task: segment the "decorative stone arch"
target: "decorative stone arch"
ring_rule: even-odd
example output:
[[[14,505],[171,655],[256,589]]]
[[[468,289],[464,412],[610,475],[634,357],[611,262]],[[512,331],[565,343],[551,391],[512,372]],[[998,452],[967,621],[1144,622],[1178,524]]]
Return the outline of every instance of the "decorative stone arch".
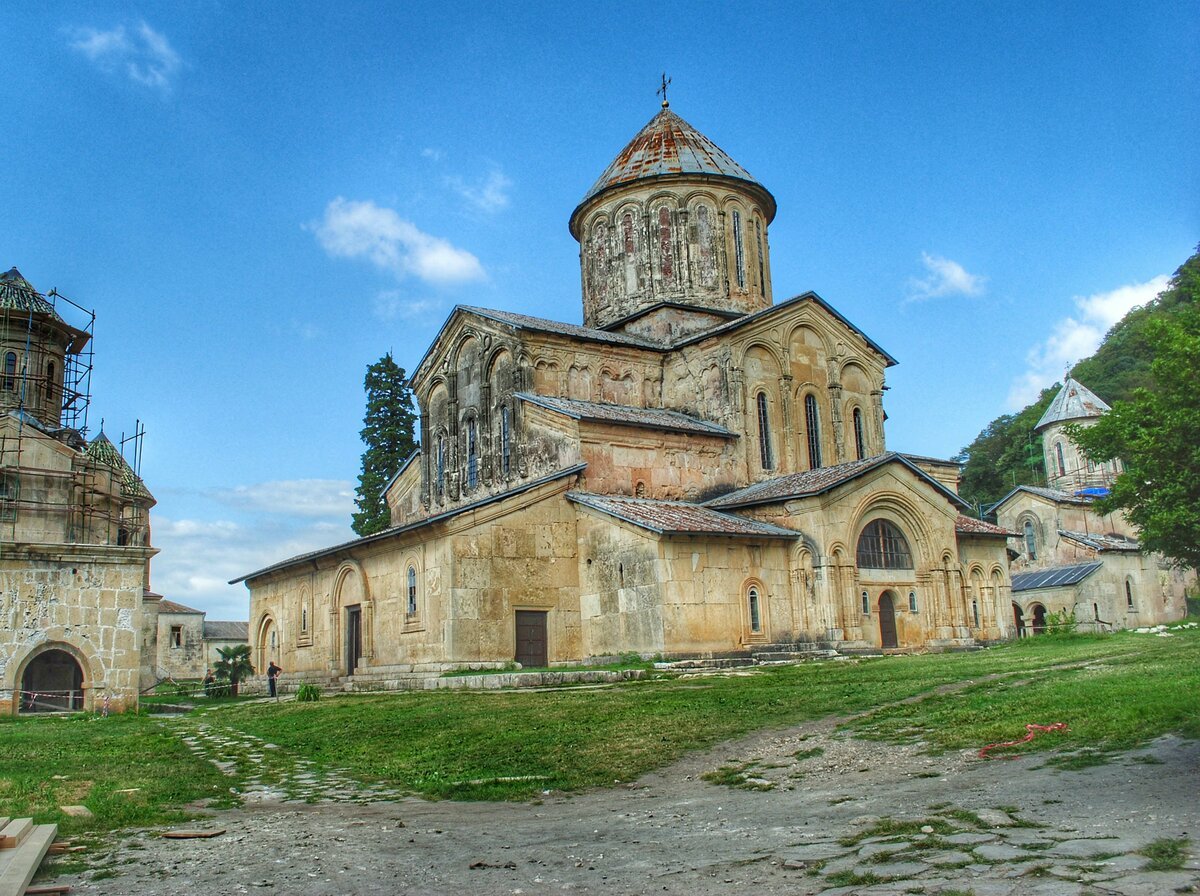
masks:
[[[756,350],[761,351],[774,365],[774,376],[779,378],[786,370],[783,354],[778,346],[761,337],[757,337],[740,346],[734,359],[734,365],[745,370],[747,362]]]
[[[370,660],[373,655],[373,605],[368,579],[360,564],[353,560],[344,560],[335,572],[331,604],[331,631],[335,634],[331,641],[331,659],[333,668],[343,670],[348,674],[353,664],[346,661],[351,649],[358,647],[358,658]],[[356,644],[351,643],[355,636],[355,625],[360,641]]]
[[[74,661],[80,673],[81,706],[64,707],[64,710],[94,711],[96,704],[96,689],[105,685],[105,671],[103,661],[87,643],[77,644],[67,640],[62,627],[54,626],[45,633],[46,639],[33,647],[15,662],[10,662],[6,668],[3,680],[3,688],[12,692],[11,712],[15,715],[21,711],[23,686],[27,671],[41,658],[55,652],[63,653]]]
[[[427,615],[424,581],[424,572],[421,554],[417,549],[409,549],[403,554],[404,558],[401,566],[403,587],[402,602],[402,613],[406,627],[424,620]],[[409,572],[410,568],[415,573],[415,601],[410,602],[410,581]],[[415,612],[411,612],[413,603],[415,603]]]
[[[256,673],[263,674],[271,661],[279,662],[281,658],[281,651],[283,643],[283,633],[282,628],[270,611],[265,611],[260,616],[254,630],[252,661]]]
[[[766,586],[760,578],[752,576],[744,580],[740,589],[741,603],[741,614],[743,629],[743,643],[764,642],[768,639],[769,626],[768,621],[768,596]]]
[[[820,562],[818,548],[807,536],[803,536],[792,548],[789,567],[794,623],[798,633],[810,631],[817,625],[817,600],[816,569]],[[822,620],[824,627],[828,627],[827,620]]]
[[[868,495],[852,513],[848,530],[852,535],[851,541],[856,546],[863,530],[870,521],[882,517],[897,526],[904,535],[913,556],[914,572],[925,572],[933,568],[936,556],[932,528],[922,510],[904,494],[894,491],[879,491]]]
[[[564,394],[564,384],[562,376],[562,368],[558,358],[550,356],[537,356],[530,364],[533,374],[533,387],[535,391],[545,391],[552,395]]]
[[[1035,562],[1044,555],[1047,548],[1045,536],[1045,528],[1041,519],[1032,509],[1026,509],[1019,514],[1015,522],[1016,531],[1020,533],[1021,547],[1022,552],[1030,562]],[[1031,533],[1034,542],[1032,554],[1030,550],[1029,539]]]
[[[796,434],[796,469],[806,470],[835,464],[840,461],[831,450],[835,443],[833,432],[835,420],[831,412],[829,390],[820,387],[812,381],[805,381],[794,389],[793,400],[795,423],[793,428]],[[814,464],[810,445],[810,427],[808,399],[811,395],[816,412],[817,437],[816,462]]]
[[[820,327],[811,319],[805,319],[799,321],[785,332],[784,344],[788,346],[790,352],[792,346],[798,344],[808,346],[813,345],[804,337],[804,333],[810,333],[815,337],[818,344],[814,346],[820,351],[822,367],[831,358],[837,355],[837,347],[831,336]]]
[[[965,617],[969,626],[972,630],[981,628],[984,624],[986,612],[986,599],[987,579],[982,565],[973,561],[969,566],[967,572],[967,579],[969,586],[964,597],[965,602],[964,609]]]

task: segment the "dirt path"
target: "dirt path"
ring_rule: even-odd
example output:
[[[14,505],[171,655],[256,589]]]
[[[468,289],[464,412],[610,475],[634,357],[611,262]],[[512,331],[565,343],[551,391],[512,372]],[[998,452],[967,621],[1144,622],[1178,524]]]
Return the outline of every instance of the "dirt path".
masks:
[[[210,823],[228,832],[212,840],[166,841],[156,832],[134,832],[119,844],[101,873],[59,878],[83,894],[133,894],[370,894],[729,893],[747,886],[762,894],[966,894],[977,896],[1134,896],[1200,891],[1200,863],[1189,841],[1179,871],[1146,871],[1145,846],[1190,836],[1200,844],[1200,743],[1168,737],[1104,766],[1073,772],[1041,768],[1041,758],[982,762],[971,752],[931,758],[911,746],[884,746],[846,736],[827,721],[748,737],[683,760],[632,784],[573,797],[548,793],[540,803],[510,804],[435,802],[365,793],[336,773],[324,777],[307,767],[250,791],[244,809],[214,814]],[[192,747],[246,762],[272,747],[261,742],[207,743],[202,735]],[[700,776],[716,772],[728,784],[711,783]]]

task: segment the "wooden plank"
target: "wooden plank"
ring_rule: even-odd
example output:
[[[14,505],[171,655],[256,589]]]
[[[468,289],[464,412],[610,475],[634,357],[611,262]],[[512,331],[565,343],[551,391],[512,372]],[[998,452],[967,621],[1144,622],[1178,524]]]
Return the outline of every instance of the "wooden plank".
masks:
[[[70,893],[73,888],[69,885],[64,884],[62,885],[47,885],[29,886],[24,891],[24,896],[53,896]]]
[[[33,823],[31,817],[22,819],[12,819],[0,832],[0,849],[11,849],[20,845],[33,829]]]
[[[163,832],[161,836],[168,839],[206,839],[216,837],[226,833],[226,829],[213,829],[211,830],[179,830]]]
[[[57,825],[53,824],[36,825],[19,847],[4,854],[9,860],[0,870],[0,896],[22,896],[54,839],[57,833]]]

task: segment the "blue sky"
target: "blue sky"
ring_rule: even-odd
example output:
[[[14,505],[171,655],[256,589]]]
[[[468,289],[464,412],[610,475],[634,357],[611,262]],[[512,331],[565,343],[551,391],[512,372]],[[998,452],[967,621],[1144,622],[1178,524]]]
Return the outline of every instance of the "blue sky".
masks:
[[[889,448],[937,456],[954,454],[997,414],[1017,409],[1093,347],[1126,308],[1151,298],[1200,242],[1200,16],[1193,3],[1009,3],[571,4],[282,4],[12,3],[0,63],[1,269],[15,265],[43,293],[53,288],[97,312],[91,429],[116,437],[145,422],[142,474],[155,495],[153,587],[216,618],[246,618],[247,592],[224,581],[293,554],[346,539],[359,460],[364,368],[389,350],[411,370],[456,302],[580,322],[578,249],[567,230],[568,215],[609,161],[656,112],[659,73],[671,75],[671,108],[725,149],[775,195],[780,209],[770,233],[776,299],[814,289],[901,361],[888,375]]]

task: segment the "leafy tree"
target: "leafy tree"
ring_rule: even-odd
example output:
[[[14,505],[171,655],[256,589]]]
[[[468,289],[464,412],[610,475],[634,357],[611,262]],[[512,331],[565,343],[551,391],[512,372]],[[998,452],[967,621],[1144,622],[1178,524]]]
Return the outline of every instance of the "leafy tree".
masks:
[[[225,648],[218,648],[218,653],[221,658],[214,666],[214,672],[219,681],[228,682],[230,691],[233,696],[237,696],[240,682],[256,672],[251,663],[251,647],[245,643]]]
[[[416,448],[414,432],[416,418],[411,388],[404,369],[397,365],[389,352],[367,368],[364,384],[367,397],[363,428],[360,435],[367,448],[363,455],[356,500],[357,511],[353,516],[352,529],[362,537],[386,529],[390,524],[390,515],[384,496],[385,489],[404,461]]]
[[[1090,427],[1071,426],[1067,432],[1092,460],[1121,459],[1125,471],[1117,477],[1109,496],[1097,502],[1097,509],[1104,514],[1120,508],[1139,529],[1144,548],[1165,554],[1181,565],[1200,567],[1200,390],[1200,253],[1180,268],[1163,298],[1171,313],[1147,323],[1144,334],[1153,356],[1150,366],[1152,388],[1136,388],[1128,399],[1113,403],[1112,410]]]

